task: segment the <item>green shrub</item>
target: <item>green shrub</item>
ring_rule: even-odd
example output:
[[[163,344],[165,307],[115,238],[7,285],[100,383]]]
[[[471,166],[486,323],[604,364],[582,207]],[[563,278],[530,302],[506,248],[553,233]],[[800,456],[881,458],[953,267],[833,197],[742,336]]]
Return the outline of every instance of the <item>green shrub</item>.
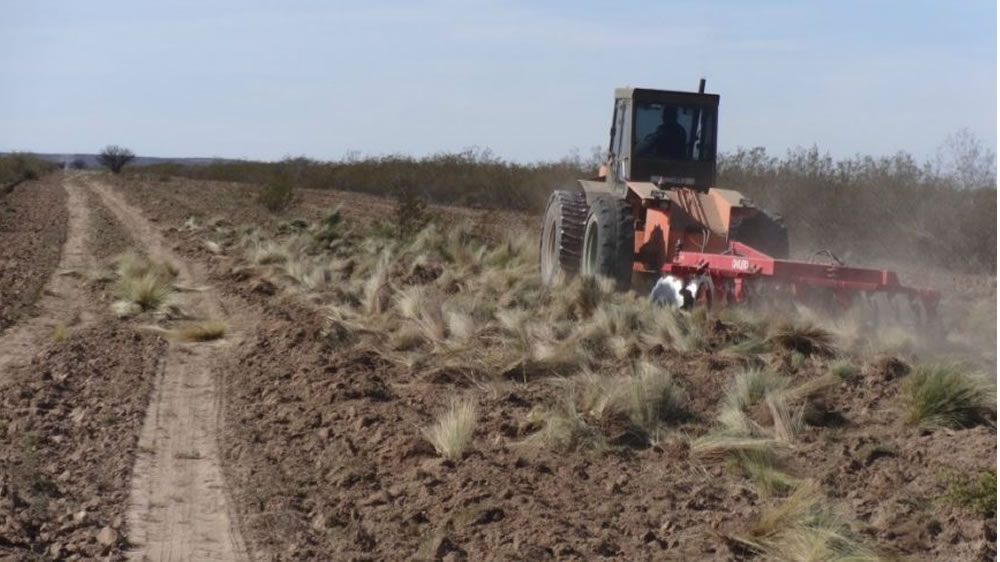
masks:
[[[426,198],[417,194],[411,189],[403,187],[397,190],[395,194],[394,227],[397,235],[401,238],[408,239],[415,235],[422,230],[430,223],[431,217],[428,211],[428,206]]]
[[[57,169],[57,165],[29,154],[19,153],[13,153],[6,156],[0,156],[0,194],[11,189],[21,182],[37,179],[44,175]]]
[[[962,473],[954,473],[947,476],[946,481],[948,487],[947,498],[954,503],[971,508],[988,517],[995,517],[997,505],[997,478],[996,469],[981,472],[976,478]]]
[[[292,202],[294,197],[294,186],[292,182],[283,178],[271,182],[261,187],[257,197],[258,203],[268,210],[274,213],[278,213],[283,211],[288,208]]]

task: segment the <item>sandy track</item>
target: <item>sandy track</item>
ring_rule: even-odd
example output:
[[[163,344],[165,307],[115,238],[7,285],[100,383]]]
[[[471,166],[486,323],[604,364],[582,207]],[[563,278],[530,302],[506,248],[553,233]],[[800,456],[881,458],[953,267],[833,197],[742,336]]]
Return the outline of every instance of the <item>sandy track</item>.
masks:
[[[87,302],[84,284],[86,272],[94,266],[94,260],[87,250],[86,242],[90,226],[90,216],[84,188],[75,177],[64,177],[62,184],[67,193],[67,204],[69,220],[67,235],[58,267],[46,285],[44,296],[39,301],[39,314],[12,327],[0,336],[0,386],[4,385],[4,374],[10,366],[27,362],[41,348],[41,344],[51,338],[57,326],[74,327],[90,321],[93,315],[87,310]]]
[[[227,497],[216,439],[219,422],[220,403],[213,372],[214,366],[229,346],[235,344],[235,335],[224,341],[211,344],[169,344],[162,374],[156,383],[139,442],[139,453],[133,473],[130,504],[127,519],[129,541],[135,546],[129,553],[131,559],[161,561],[200,560],[238,560],[246,558],[234,519],[230,517],[230,503]],[[172,262],[177,267],[179,283],[191,286],[202,285],[203,276],[171,250],[156,227],[109,186],[98,178],[88,177],[85,182],[153,260]],[[225,309],[210,289],[203,292],[184,293],[182,307],[195,317],[226,318]]]

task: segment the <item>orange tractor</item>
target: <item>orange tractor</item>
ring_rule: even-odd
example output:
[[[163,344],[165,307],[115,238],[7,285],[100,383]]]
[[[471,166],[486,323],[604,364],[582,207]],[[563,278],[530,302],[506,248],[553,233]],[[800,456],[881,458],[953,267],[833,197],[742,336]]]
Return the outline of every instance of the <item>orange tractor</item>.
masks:
[[[935,316],[939,292],[902,286],[895,272],[846,267],[831,253],[825,251],[822,262],[789,260],[788,233],[780,217],[767,213],[738,192],[715,187],[719,95],[705,93],[703,79],[697,93],[633,88],[616,88],[607,162],[594,179],[578,180],[578,189],[555,191],[550,197],[543,219],[540,258],[542,279],[549,284],[560,274],[600,275],[614,280],[622,291],[631,287],[634,275],[649,274],[658,277],[651,296],[656,300],[684,308],[699,303],[740,303],[765,294],[813,300],[820,293],[827,302],[845,307],[877,294],[904,296],[923,320]]]

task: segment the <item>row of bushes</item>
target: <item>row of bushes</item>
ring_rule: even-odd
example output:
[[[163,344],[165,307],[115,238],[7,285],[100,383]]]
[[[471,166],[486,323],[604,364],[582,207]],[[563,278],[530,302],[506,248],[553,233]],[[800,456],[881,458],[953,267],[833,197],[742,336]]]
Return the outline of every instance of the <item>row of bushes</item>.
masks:
[[[167,164],[128,168],[127,172],[144,174],[177,175],[197,179],[254,183],[275,183],[292,176],[297,187],[324,189],[329,188],[378,195],[389,195],[404,190],[414,190],[434,203],[482,208],[498,208],[531,211],[541,209],[553,187],[570,185],[574,179],[594,174],[597,165],[578,156],[568,157],[556,162],[520,164],[502,160],[487,150],[470,149],[459,153],[443,153],[420,158],[396,155],[361,158],[352,156],[340,161],[322,162],[301,157],[289,158],[277,163],[246,161],[230,161],[201,166],[186,166]]]
[[[814,148],[791,150],[783,157],[771,156],[764,148],[742,149],[720,156],[718,185],[742,192],[764,208],[784,215],[791,236],[793,252],[801,256],[812,250],[829,249],[854,263],[885,261],[928,263],[964,271],[996,270],[996,174],[994,154],[971,135],[961,134],[950,138],[938,160],[922,164],[905,152],[886,157],[859,156],[836,160]],[[325,162],[293,157],[277,163],[245,161],[223,162],[205,166],[160,165],[132,168],[132,172],[215,180],[353,191],[377,195],[393,195],[409,189],[435,203],[540,212],[552,189],[572,185],[574,179],[593,175],[601,159],[597,150],[590,159],[574,155],[556,162],[520,164],[502,160],[487,150],[470,150],[455,154],[438,154],[422,158],[394,155]]]
[[[720,159],[719,185],[739,191],[764,208],[781,214],[786,220],[794,250],[801,254],[810,250],[831,249],[852,263],[890,260],[896,263],[920,263],[937,265],[960,271],[996,271],[997,198],[995,163],[992,156],[979,160],[974,169],[953,165],[948,161],[919,164],[910,154],[900,153],[886,157],[857,156],[836,161],[814,148],[789,152],[783,159],[770,156],[761,148],[741,150]]]
[[[58,166],[54,163],[43,160],[29,154],[19,153],[13,153],[5,156],[0,156],[0,195],[7,193],[21,182],[36,179],[47,173],[55,170]]]

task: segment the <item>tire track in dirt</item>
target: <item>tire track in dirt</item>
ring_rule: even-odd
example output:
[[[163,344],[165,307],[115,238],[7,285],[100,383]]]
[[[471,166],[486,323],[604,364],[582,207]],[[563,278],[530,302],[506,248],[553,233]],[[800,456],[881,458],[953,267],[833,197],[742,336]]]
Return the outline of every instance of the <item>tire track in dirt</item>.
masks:
[[[230,335],[224,340],[213,343],[192,344],[170,343],[165,357],[163,373],[156,383],[139,441],[139,454],[133,471],[130,504],[127,519],[129,541],[135,546],[129,554],[131,559],[160,561],[199,560],[242,560],[246,556],[234,518],[230,516],[231,503],[226,491],[217,443],[221,406],[213,369],[229,347],[237,342],[235,336]],[[89,187],[153,260],[172,262],[178,269],[178,283],[190,286],[200,285],[204,277],[191,265],[172,252],[158,229],[108,185],[97,178],[87,178]],[[223,305],[210,290],[184,293],[182,308],[194,317],[225,318]]]
[[[94,267],[94,259],[87,249],[87,240],[90,227],[90,215],[84,187],[76,176],[65,176],[61,184],[66,191],[69,222],[66,239],[58,267],[46,285],[43,297],[38,301],[39,313],[11,327],[0,336],[0,386],[4,385],[4,374],[11,366],[28,362],[41,348],[41,344],[51,338],[57,327],[78,327],[91,321],[94,315],[89,311],[85,287],[86,273]]]

